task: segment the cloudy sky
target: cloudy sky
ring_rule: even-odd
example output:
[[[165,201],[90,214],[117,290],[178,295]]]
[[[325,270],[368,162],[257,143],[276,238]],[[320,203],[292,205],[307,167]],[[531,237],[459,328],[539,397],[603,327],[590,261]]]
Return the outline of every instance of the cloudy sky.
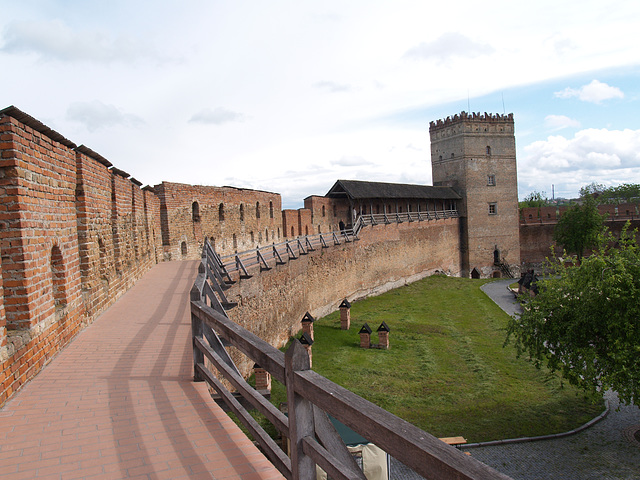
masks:
[[[76,143],[88,146],[145,184],[170,181],[221,186],[228,185],[280,192],[285,207],[297,209],[308,194],[324,195],[338,178],[431,184],[428,122],[464,111],[515,114],[520,198],[535,190],[566,197],[576,196],[580,187],[595,181],[608,185],[640,182],[640,1],[607,2],[584,0],[517,2],[512,0],[439,2],[413,1],[325,1],[107,0],[95,2],[76,0],[0,1],[0,109],[13,104]]]

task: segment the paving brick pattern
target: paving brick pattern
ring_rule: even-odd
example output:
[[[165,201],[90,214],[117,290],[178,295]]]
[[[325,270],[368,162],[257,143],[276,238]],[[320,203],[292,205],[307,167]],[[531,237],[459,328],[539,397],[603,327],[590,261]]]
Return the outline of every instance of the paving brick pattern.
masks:
[[[192,383],[189,300],[188,293],[196,273],[197,262],[159,263],[55,358],[47,367],[0,410],[0,478],[19,479],[233,479],[282,479],[279,473],[225,414],[211,401],[205,383]]]

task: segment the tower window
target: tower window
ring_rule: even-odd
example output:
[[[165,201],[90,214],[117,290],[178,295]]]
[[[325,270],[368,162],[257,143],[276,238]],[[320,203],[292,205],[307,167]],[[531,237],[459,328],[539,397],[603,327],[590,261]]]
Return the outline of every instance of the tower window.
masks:
[[[496,182],[495,175],[488,175],[487,180],[487,185],[490,186],[495,186],[496,184]]]
[[[488,214],[491,215],[496,215],[497,213],[497,203],[493,202],[495,203],[489,203],[488,208]]]
[[[486,148],[486,153],[489,157],[491,154],[491,148],[492,147],[488,146]]]

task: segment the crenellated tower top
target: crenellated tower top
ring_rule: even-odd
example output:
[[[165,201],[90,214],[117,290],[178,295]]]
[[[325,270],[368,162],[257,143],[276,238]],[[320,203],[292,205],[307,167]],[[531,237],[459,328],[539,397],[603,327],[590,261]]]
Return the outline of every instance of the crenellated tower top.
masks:
[[[431,133],[460,124],[472,124],[474,123],[504,127],[508,127],[504,130],[513,132],[514,118],[513,113],[505,114],[491,114],[486,112],[483,114],[474,112],[470,113],[463,111],[461,113],[441,119],[435,121],[431,121],[429,130]]]

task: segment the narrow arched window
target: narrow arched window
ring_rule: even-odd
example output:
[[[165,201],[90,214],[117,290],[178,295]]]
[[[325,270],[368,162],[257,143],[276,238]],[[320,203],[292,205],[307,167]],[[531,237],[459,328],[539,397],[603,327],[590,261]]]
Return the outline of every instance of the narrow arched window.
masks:
[[[232,235],[233,245],[234,250],[237,249],[237,237],[235,233]]]
[[[325,211],[325,207],[323,204],[322,209],[322,217],[325,217],[326,212]]]
[[[224,204],[220,202],[218,210],[219,221],[224,221],[225,217],[224,210]]]
[[[240,221],[244,221],[244,205],[242,204],[241,203],[239,208],[240,216]]]
[[[265,242],[268,242],[269,238],[268,229],[265,229]]]
[[[52,247],[51,254],[50,266],[52,277],[52,291],[55,308],[55,310],[63,308],[67,305],[66,290],[66,279],[62,253],[59,247],[57,245]]]
[[[492,147],[488,146],[486,148],[486,153],[489,157],[491,154],[491,148]]]
[[[187,243],[184,240],[181,244],[181,254],[182,256],[186,256],[188,251]]]
[[[275,218],[274,217],[273,207],[273,203],[271,200],[269,203],[269,214],[271,219]]]
[[[197,201],[192,202],[192,219],[194,223],[200,222],[200,218],[199,205]]]
[[[256,202],[256,218],[260,218],[260,206],[259,202]]]

